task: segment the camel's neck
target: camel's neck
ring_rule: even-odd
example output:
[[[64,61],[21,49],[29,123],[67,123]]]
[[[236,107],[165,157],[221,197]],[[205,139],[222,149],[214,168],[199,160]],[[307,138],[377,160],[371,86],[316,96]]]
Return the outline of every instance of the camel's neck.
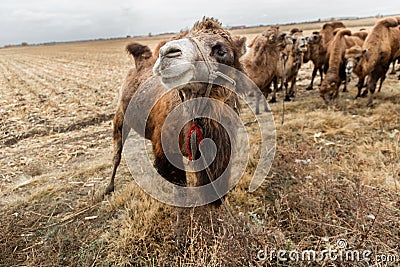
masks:
[[[341,37],[339,40],[335,40],[335,41],[332,45],[332,47],[329,59],[329,67],[328,72],[333,73],[338,73],[341,65],[343,61],[342,59],[345,51],[344,48],[344,42],[341,41],[343,41]]]
[[[357,66],[354,70],[355,73],[359,75],[357,76],[363,77],[367,76],[373,70],[374,64],[373,62],[377,62],[377,58],[368,58],[363,57],[360,61]]]

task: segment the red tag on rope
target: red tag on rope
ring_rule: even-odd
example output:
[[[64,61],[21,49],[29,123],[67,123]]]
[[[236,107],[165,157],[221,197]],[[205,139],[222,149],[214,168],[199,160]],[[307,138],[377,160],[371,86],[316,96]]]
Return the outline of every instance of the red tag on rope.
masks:
[[[203,139],[203,135],[198,125],[194,124],[190,127],[190,128],[187,134],[186,139],[186,151],[188,155],[189,161],[192,161],[193,157],[191,149],[191,137],[193,132],[195,131],[196,135],[196,140],[197,144],[201,144],[200,143]]]

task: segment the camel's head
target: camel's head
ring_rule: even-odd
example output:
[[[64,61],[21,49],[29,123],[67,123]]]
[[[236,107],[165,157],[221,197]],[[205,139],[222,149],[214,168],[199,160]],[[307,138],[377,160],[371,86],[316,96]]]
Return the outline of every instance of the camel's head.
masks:
[[[297,51],[299,51],[303,53],[306,53],[307,51],[307,42],[306,38],[302,35],[295,35],[294,37],[293,35],[293,40],[292,40],[295,45]]]
[[[318,48],[320,44],[321,40],[321,34],[320,36],[319,32],[314,32],[310,35],[305,37],[306,41],[307,50],[306,51],[304,54],[304,58],[303,59],[304,63],[308,62],[311,58],[314,53],[318,53]]]
[[[288,43],[288,42],[291,43],[291,39],[289,35],[286,33],[282,32],[279,30],[279,26],[271,26],[260,35],[262,36],[258,36],[253,40],[259,42],[259,46],[261,46],[265,47],[266,45],[275,46],[281,49],[284,49]],[[267,39],[263,39],[259,37],[263,37]]]
[[[209,81],[212,74],[216,74],[216,79],[234,82],[226,71],[232,68],[240,70],[242,69],[239,59],[245,51],[245,38],[233,37],[226,29],[222,28],[221,23],[212,18],[203,18],[202,21],[195,23],[192,29],[171,41],[165,43],[159,50],[159,55],[153,69],[155,75],[159,76],[163,85],[167,88],[174,88],[179,89],[183,100],[205,95],[206,90],[203,86],[199,86],[199,83],[195,84],[196,81]]]
[[[345,50],[347,51],[345,53],[346,69],[345,67],[346,76],[349,77],[352,75],[353,71],[359,63],[366,51],[363,51],[361,47],[359,46],[355,46]]]
[[[301,52],[304,53],[307,51],[307,40],[305,36],[303,36],[303,31],[298,29],[299,28],[292,28],[290,32],[290,36],[292,37],[292,41],[295,46],[296,50]]]
[[[256,36],[249,45],[250,50],[248,56],[257,66],[267,66],[268,62],[268,51],[277,48],[281,50],[285,48],[288,43],[291,43],[291,38],[285,33],[280,32],[278,27],[272,26],[261,34]]]
[[[332,77],[329,76],[329,73],[326,78],[322,81],[322,83],[320,87],[320,95],[323,99],[325,103],[327,105],[334,99],[338,96],[338,91],[340,84],[340,78],[336,76]]]
[[[311,35],[310,35],[306,37],[306,41],[308,45],[312,45],[319,44],[321,40],[321,36],[322,37],[318,31],[313,32]]]

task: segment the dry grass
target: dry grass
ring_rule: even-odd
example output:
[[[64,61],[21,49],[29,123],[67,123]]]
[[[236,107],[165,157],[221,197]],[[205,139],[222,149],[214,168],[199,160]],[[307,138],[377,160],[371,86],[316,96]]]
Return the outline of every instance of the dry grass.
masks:
[[[193,209],[174,208],[158,202],[147,195],[134,183],[127,167],[123,162],[117,175],[115,196],[99,203],[97,195],[105,186],[111,171],[111,126],[109,119],[115,109],[115,98],[125,74],[132,63],[123,50],[125,44],[132,40],[119,40],[38,47],[17,48],[0,50],[1,116],[0,233],[0,266],[277,266],[331,266],[332,262],[324,261],[312,264],[297,262],[257,261],[257,252],[265,248],[295,250],[314,249],[320,252],[330,246],[334,248],[338,239],[345,238],[349,248],[372,251],[374,256],[380,254],[400,256],[400,85],[394,76],[390,76],[375,99],[375,109],[366,108],[366,99],[354,100],[355,88],[349,93],[342,93],[338,101],[328,109],[324,106],[316,91],[304,91],[310,77],[311,65],[303,65],[296,102],[286,104],[285,123],[281,125],[282,104],[271,105],[277,126],[277,151],[272,169],[262,186],[253,195],[246,191],[257,157],[256,149],[249,169],[237,187],[228,194],[225,208],[202,207]],[[337,261],[336,266],[367,266],[363,263]],[[259,138],[254,124],[249,124],[253,142],[258,143]],[[154,47],[159,37],[140,40]],[[243,121],[253,121],[248,111],[244,109]],[[379,266],[398,266],[389,262]]]

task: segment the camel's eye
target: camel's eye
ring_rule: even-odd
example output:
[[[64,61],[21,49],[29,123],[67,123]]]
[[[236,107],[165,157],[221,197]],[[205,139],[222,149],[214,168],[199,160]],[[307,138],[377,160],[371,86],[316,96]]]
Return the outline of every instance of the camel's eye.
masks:
[[[219,56],[223,56],[227,53],[226,52],[222,50],[218,50],[217,53]]]
[[[226,50],[227,50],[225,46],[219,43],[218,43],[212,47],[212,50],[214,55],[219,57],[223,57],[227,52]]]
[[[232,65],[234,60],[234,55],[227,45],[221,42],[217,42],[212,48],[212,55],[216,60],[217,62],[228,65]]]

